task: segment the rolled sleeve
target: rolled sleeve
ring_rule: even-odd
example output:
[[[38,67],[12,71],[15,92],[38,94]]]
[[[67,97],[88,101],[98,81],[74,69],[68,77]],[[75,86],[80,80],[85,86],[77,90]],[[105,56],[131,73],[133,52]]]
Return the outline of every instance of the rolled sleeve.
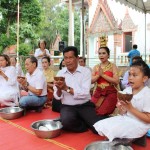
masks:
[[[53,96],[54,94],[55,99],[60,100],[63,98],[63,94],[59,97],[57,94],[57,87],[55,86],[53,87],[54,91]]]

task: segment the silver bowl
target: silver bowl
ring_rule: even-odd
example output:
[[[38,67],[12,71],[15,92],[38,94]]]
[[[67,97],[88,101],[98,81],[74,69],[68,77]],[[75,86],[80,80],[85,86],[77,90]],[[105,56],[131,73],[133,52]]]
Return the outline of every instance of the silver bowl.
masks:
[[[1,108],[0,111],[0,116],[5,119],[9,120],[14,119],[16,119],[22,116],[23,116],[24,110],[22,108],[18,107],[4,107],[6,108]]]
[[[40,120],[32,123],[31,126],[31,127],[34,131],[37,136],[37,137],[47,139],[56,137],[60,135],[61,133],[61,131],[62,125],[60,121],[53,119],[55,120]]]
[[[112,142],[106,141],[98,141],[96,142],[90,143],[90,144],[86,146],[84,150],[133,150],[130,146],[126,146],[122,145],[114,146],[110,143]]]

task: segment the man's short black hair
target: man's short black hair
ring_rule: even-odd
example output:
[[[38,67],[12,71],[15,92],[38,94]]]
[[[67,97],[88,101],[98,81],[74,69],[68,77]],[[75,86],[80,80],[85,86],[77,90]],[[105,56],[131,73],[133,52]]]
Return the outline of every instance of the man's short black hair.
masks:
[[[135,44],[133,45],[133,49],[137,49],[138,46]]]
[[[73,51],[74,52],[74,56],[77,57],[78,57],[78,52],[77,47],[73,46],[69,46],[65,48],[63,52],[63,56],[66,52]]]
[[[79,59],[83,59],[84,63],[86,62],[86,58],[81,56],[80,58],[79,56]]]
[[[28,57],[25,59],[30,59],[31,63],[35,63],[37,68],[38,64],[38,62],[36,57],[32,56]]]

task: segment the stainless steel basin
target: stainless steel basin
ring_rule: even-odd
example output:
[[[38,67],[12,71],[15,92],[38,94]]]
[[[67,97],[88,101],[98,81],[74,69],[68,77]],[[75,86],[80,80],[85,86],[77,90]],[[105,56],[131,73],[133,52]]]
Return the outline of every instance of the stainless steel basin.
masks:
[[[6,108],[1,108],[0,111],[0,115],[2,118],[10,120],[11,119],[16,119],[22,116],[23,116],[23,114],[24,110],[22,108],[18,107],[4,107]]]

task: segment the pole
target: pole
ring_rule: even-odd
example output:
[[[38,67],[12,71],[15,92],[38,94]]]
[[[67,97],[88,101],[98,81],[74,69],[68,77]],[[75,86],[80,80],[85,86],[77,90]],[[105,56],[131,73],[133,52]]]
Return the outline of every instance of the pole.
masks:
[[[84,43],[85,45],[84,40],[84,0],[82,0],[82,56],[85,57],[85,50]]]
[[[19,63],[19,15],[20,11],[19,10],[19,6],[20,0],[18,0],[18,5],[17,18],[17,63]]]
[[[145,14],[145,61],[147,64],[146,59],[146,11]]]
[[[74,46],[74,9],[72,4],[72,0],[69,0],[69,26],[68,39],[68,46]]]

